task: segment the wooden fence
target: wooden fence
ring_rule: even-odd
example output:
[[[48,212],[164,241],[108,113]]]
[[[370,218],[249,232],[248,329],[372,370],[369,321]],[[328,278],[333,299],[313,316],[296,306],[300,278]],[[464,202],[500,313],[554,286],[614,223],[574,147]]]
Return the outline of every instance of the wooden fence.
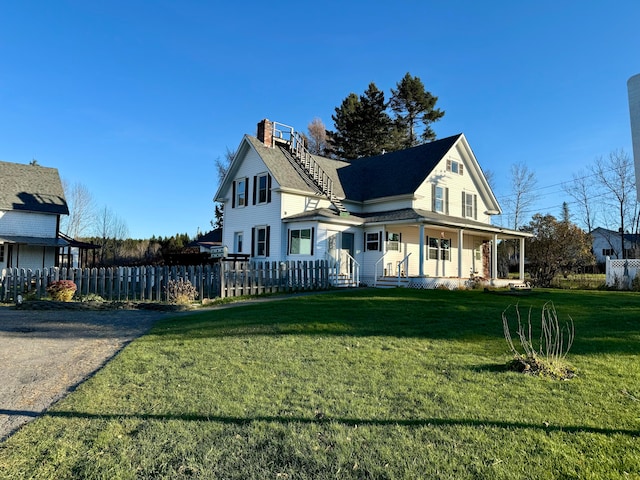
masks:
[[[95,294],[108,301],[166,301],[168,281],[188,280],[196,289],[199,299],[208,299],[328,288],[330,269],[327,262],[319,260],[314,262],[222,262],[216,265],[159,267],[155,266],[98,268],[52,268],[39,270],[3,269],[0,275],[0,302],[15,302],[17,297],[41,299],[47,296],[46,288],[51,282],[59,280],[71,280],[77,285],[76,298],[81,299]]]

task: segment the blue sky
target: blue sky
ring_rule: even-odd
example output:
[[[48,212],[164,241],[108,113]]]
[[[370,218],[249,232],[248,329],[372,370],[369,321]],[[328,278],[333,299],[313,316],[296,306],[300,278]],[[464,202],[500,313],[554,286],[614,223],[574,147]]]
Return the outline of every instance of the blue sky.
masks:
[[[314,117],[320,117],[330,129],[333,111],[350,92],[361,94],[372,81],[387,94],[407,72],[420,77],[446,115],[433,126],[439,138],[464,132],[483,168],[495,172],[496,195],[503,206],[510,191],[510,166],[521,161],[536,173],[540,189],[535,211],[559,215],[565,197],[559,184],[586,165],[618,148],[632,154],[626,81],[640,70],[640,1],[449,1],[253,2],[102,0],[0,1],[0,160],[26,164],[34,158],[42,165],[56,168],[67,182],[85,184],[100,208],[106,206],[126,222],[134,239],[210,230],[217,181],[214,164],[228,149],[236,149],[244,133],[255,134],[256,123],[264,117],[304,130]]]

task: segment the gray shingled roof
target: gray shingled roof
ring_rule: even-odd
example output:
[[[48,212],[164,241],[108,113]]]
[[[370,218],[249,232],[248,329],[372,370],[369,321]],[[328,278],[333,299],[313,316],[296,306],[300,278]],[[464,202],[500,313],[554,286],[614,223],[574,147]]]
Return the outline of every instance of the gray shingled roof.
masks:
[[[32,165],[0,162],[0,210],[15,210],[57,214],[68,214],[69,212],[61,182],[57,169]]]
[[[461,136],[460,134],[403,150],[354,160],[347,166],[339,170],[338,174],[347,198],[351,200],[361,201],[401,195],[413,194]]]
[[[300,170],[291,157],[284,148],[279,147],[271,148],[265,146],[255,137],[246,134],[246,137],[259,154],[269,170],[281,187],[286,188],[290,188],[310,192],[314,194],[322,194],[319,190]],[[339,197],[344,197],[344,192],[337,173],[337,170],[350,164],[344,161],[315,156],[314,158],[327,175],[334,181],[334,194]]]
[[[355,223],[369,224],[378,223],[384,224],[393,223],[402,223],[411,224],[422,223],[430,225],[453,226],[463,227],[467,231],[492,232],[520,237],[532,236],[531,234],[512,230],[489,224],[468,219],[464,219],[426,210],[408,208],[380,212],[362,213],[355,213],[346,218]],[[316,210],[304,212],[286,217],[284,221],[303,221],[318,220],[339,221],[341,218],[338,213],[330,209],[316,209]]]
[[[408,149],[355,160],[349,162],[317,156],[313,157],[334,183],[334,193],[339,197],[354,201],[362,201],[400,195],[412,195],[461,136],[459,134]],[[282,187],[308,191],[316,194],[320,193],[315,185],[307,179],[284,148],[267,148],[256,137],[246,136],[257,151],[277,181]]]

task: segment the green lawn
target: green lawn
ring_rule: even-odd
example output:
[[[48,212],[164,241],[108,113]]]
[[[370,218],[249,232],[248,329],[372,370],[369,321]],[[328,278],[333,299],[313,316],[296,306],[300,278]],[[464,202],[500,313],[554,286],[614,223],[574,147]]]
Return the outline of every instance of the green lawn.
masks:
[[[472,479],[640,478],[640,295],[636,293],[535,290],[528,296],[515,297],[478,291],[419,291],[395,289],[346,291],[212,311],[169,319],[129,346],[95,376],[41,417],[0,445],[0,478],[47,478],[384,479]],[[562,381],[505,371],[504,366],[510,358],[502,330],[501,312],[518,301],[521,312],[533,306],[535,322],[544,301],[553,300],[561,321],[572,315],[577,336],[568,360],[579,370],[576,379]]]

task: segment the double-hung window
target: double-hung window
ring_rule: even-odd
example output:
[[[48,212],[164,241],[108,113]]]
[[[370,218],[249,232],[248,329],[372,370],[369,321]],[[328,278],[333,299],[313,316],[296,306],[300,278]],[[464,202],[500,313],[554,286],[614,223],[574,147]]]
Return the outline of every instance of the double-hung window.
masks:
[[[242,253],[243,249],[243,232],[235,232],[234,234],[234,238],[235,252],[238,253]]]
[[[251,257],[269,257],[270,237],[270,228],[267,224],[267,226],[257,226],[252,228],[251,243]]]
[[[306,228],[304,229],[293,229],[289,231],[289,255],[313,255],[313,250],[312,244],[313,240],[313,228]]]
[[[257,188],[258,194],[257,203],[266,203],[267,201],[268,174],[264,174],[257,177],[257,184],[258,182]]]
[[[450,260],[450,255],[451,239],[440,238],[434,237],[428,237],[427,245],[428,251],[428,258],[433,260],[438,259],[438,251],[440,251],[440,259],[445,260]]]
[[[232,207],[243,207],[247,205],[247,178],[241,178],[234,181],[233,203]]]
[[[449,215],[449,189],[443,185],[432,184],[432,211]]]
[[[374,232],[372,233],[366,233],[365,238],[365,245],[366,251],[380,251],[380,232]]]
[[[264,174],[257,175],[253,177],[253,204],[263,204],[271,202],[271,176],[267,173],[262,173]]]
[[[477,219],[477,195],[473,194],[467,193],[463,191],[462,193],[463,217]]]

